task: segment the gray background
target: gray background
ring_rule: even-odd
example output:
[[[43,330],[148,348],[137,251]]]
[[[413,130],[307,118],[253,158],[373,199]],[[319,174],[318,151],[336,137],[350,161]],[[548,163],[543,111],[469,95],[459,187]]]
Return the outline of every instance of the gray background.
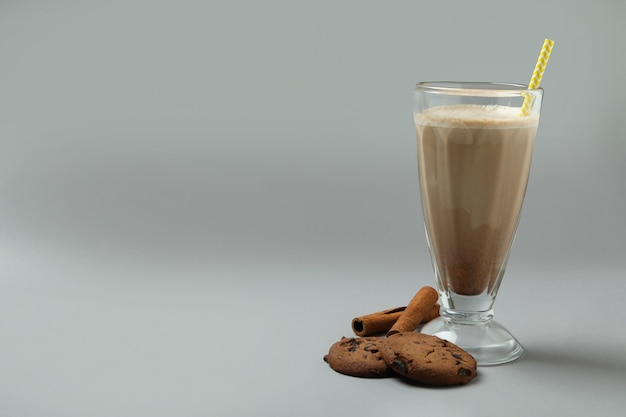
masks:
[[[0,380],[0,416],[339,415],[402,415],[431,412],[453,415],[611,415],[625,408],[626,341],[620,311],[625,295],[626,131],[623,127],[626,1],[314,1],[4,1],[0,1]],[[467,387],[443,390],[411,386],[396,380],[374,381],[343,377],[329,370],[321,359],[331,344],[349,332],[353,316],[404,304],[420,286],[434,284],[420,218],[411,92],[418,80],[528,81],[544,38],[557,41],[543,83],[545,98],[530,182],[515,249],[496,306],[496,317],[517,335],[530,353],[515,364],[481,369],[480,377]]]

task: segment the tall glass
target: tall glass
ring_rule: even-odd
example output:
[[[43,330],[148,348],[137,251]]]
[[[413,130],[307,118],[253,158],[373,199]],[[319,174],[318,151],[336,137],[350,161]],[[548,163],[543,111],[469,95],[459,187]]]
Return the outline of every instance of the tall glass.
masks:
[[[543,91],[516,84],[455,82],[429,82],[416,85],[414,98],[420,186],[427,241],[435,274],[441,307],[441,316],[423,327],[423,333],[436,335],[460,346],[473,355],[480,365],[492,365],[509,362],[522,356],[524,350],[520,343],[503,327],[493,320],[493,306],[507,263],[518,224],[530,170],[533,147],[538,125]],[[530,111],[522,115],[521,108],[525,99],[531,101]]]

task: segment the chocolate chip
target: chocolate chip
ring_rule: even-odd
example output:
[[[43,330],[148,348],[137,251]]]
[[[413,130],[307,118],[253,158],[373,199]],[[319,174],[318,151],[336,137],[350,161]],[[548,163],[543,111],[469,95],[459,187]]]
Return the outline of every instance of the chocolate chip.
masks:
[[[454,353],[453,352],[452,356],[457,359],[462,359],[462,356],[460,354]]]
[[[465,377],[471,376],[472,375],[472,371],[468,369],[462,368],[459,371],[459,375]]]
[[[370,345],[366,345],[364,348],[364,350],[370,352],[374,354],[380,351],[375,347],[377,346]]]
[[[397,358],[392,362],[392,366],[394,370],[403,375],[405,375],[408,371],[406,362],[399,358]]]

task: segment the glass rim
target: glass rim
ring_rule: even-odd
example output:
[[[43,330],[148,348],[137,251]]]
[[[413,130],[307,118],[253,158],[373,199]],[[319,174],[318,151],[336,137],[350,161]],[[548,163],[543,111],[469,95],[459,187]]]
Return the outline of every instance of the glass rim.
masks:
[[[543,90],[541,87],[531,89],[526,85],[517,83],[501,82],[482,82],[444,81],[430,81],[426,82],[421,82],[415,85],[415,92],[421,92],[434,94],[449,95],[507,97],[518,96],[525,93],[532,94],[542,94]]]

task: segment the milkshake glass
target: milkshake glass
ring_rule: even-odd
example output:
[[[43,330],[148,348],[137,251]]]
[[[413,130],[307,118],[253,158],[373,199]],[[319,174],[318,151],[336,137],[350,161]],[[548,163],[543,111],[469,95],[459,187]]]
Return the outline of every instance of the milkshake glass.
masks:
[[[426,235],[441,305],[440,317],[425,325],[421,332],[436,335],[457,344],[475,357],[479,365],[493,365],[512,361],[523,355],[524,348],[506,329],[493,320],[493,305],[505,271],[518,224],[529,175],[534,142],[538,125],[543,91],[518,84],[461,82],[429,82],[416,85],[414,97],[420,186]],[[530,106],[525,114],[520,111],[525,99]]]

